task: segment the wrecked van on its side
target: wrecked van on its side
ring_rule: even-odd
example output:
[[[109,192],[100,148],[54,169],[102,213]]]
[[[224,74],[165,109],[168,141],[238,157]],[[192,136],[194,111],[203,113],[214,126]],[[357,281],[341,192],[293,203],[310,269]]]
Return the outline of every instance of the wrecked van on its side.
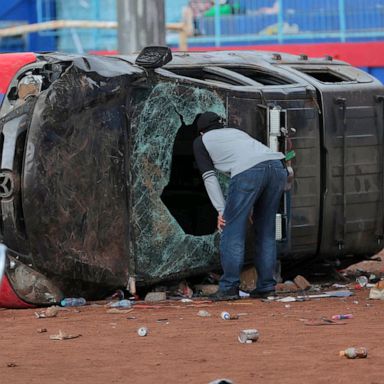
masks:
[[[161,281],[191,276],[219,267],[218,246],[219,238],[215,228],[216,214],[210,203],[193,158],[192,142],[196,135],[195,121],[200,113],[210,109],[225,118],[227,126],[238,127],[268,145],[285,153],[292,173],[276,219],[279,254],[281,258],[333,257],[348,254],[369,254],[382,249],[384,206],[383,149],[384,87],[378,80],[358,69],[329,57],[314,59],[308,57],[257,51],[187,52],[171,53],[167,47],[147,47],[139,55],[110,57],[28,53],[0,55],[0,89],[2,96],[0,115],[0,146],[1,156],[0,179],[0,229],[2,242],[7,246],[5,273],[0,289],[0,306],[16,307],[56,303],[64,296],[79,295],[92,298],[120,287],[154,284]],[[220,181],[225,189],[228,180],[221,176]]]

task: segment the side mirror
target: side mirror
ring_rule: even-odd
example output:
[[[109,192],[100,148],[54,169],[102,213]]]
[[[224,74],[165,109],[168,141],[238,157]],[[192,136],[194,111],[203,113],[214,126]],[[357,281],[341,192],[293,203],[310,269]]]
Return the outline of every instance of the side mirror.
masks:
[[[158,68],[163,66],[172,60],[172,54],[170,48],[165,46],[149,46],[142,49],[135,61],[136,64],[145,68],[149,68],[153,69]]]
[[[2,279],[5,272],[6,256],[7,251],[7,247],[3,244],[0,244],[0,284],[1,286]]]

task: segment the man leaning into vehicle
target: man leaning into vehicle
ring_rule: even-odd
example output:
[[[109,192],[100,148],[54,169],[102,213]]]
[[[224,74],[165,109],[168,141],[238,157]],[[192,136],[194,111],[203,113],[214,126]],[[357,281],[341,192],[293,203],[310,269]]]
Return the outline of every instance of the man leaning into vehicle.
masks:
[[[219,289],[216,294],[209,296],[214,300],[231,300],[239,298],[240,273],[243,267],[244,259],[245,242],[248,220],[252,220],[255,237],[254,262],[258,276],[256,289],[250,292],[250,296],[256,298],[263,298],[274,293],[276,282],[274,278],[276,263],[276,254],[275,225],[276,215],[287,178],[287,172],[282,162],[284,155],[279,152],[275,152],[239,129],[233,128],[225,128],[221,118],[215,112],[205,112],[200,115],[197,121],[197,127],[200,135],[194,141],[193,146],[196,162],[202,175],[207,192],[212,203],[218,212],[217,227],[222,232],[220,246],[221,264],[223,271],[219,284]],[[231,176],[226,202],[217,178],[215,170]]]

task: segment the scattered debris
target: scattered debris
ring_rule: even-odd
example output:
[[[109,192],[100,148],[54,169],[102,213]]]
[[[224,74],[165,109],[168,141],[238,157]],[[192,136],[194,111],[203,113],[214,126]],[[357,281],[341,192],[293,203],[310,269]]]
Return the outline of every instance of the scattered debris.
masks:
[[[382,300],[384,300],[384,289],[379,289],[375,287],[374,287],[370,289],[369,295],[369,299]]]
[[[182,303],[191,303],[194,301],[192,299],[184,298],[180,300]]]
[[[193,296],[193,290],[191,289],[186,281],[183,281],[179,283],[177,291],[178,294],[183,297],[190,298]]]
[[[80,297],[78,298],[66,298],[60,301],[60,305],[63,307],[73,307],[82,306],[86,305],[86,299]]]
[[[160,318],[162,319],[158,319],[155,321],[159,323],[163,323],[166,322],[164,323],[169,324],[169,322],[167,318]]]
[[[38,328],[37,331],[39,333],[43,333],[47,332],[47,329],[45,328]]]
[[[362,358],[367,358],[368,352],[366,348],[365,347],[361,347],[355,348],[356,347],[351,347],[344,350],[345,351],[340,351],[338,355],[343,356],[349,359]]]
[[[284,293],[289,292],[296,292],[298,289],[297,285],[292,281],[286,281],[283,283],[278,283],[275,288],[276,292]]]
[[[311,288],[311,284],[302,276],[301,275],[297,275],[294,279],[294,282],[299,289],[302,290],[307,290]]]
[[[348,290],[342,290],[344,291],[339,290],[341,291],[327,291],[323,293],[329,297],[346,297],[353,296],[354,294],[354,293]],[[313,295],[309,295],[309,297],[311,296]]]
[[[328,298],[333,297],[348,297],[354,295],[354,293],[348,290],[344,290],[342,291],[327,291],[322,293],[309,295],[310,294],[303,295],[299,295],[295,297],[293,296],[287,296],[283,297],[275,296],[269,296],[268,298],[261,300],[264,301],[274,301],[286,303],[300,301],[304,301],[312,299]]]
[[[333,325],[343,325],[347,324],[345,322],[335,321],[331,319],[323,318],[319,318],[321,319],[301,319],[299,320],[304,321],[304,324],[308,326],[314,326]]]
[[[297,301],[297,298],[290,296],[286,296],[288,297],[279,298],[274,301],[276,301],[285,303],[289,302],[293,302]]]
[[[371,288],[370,289],[369,295],[369,299],[384,300],[384,281],[382,280],[380,281],[379,281]]]
[[[218,285],[216,284],[199,284],[194,287],[197,294],[201,296],[207,296],[216,293],[218,289]]]
[[[81,334],[74,334],[76,335],[67,334],[64,332],[60,330],[59,329],[59,333],[55,335],[51,335],[50,334],[49,339],[54,340],[64,340],[77,338],[81,336]]]
[[[137,331],[137,334],[142,337],[147,336],[148,332],[148,328],[144,327],[140,327]]]
[[[44,311],[39,312],[35,312],[36,319],[37,318],[49,318],[56,317],[59,311],[60,311],[60,307],[55,306],[51,306]]]
[[[228,312],[225,311],[221,312],[220,317],[224,320],[235,320],[239,319],[239,316],[237,315],[232,315]]]
[[[332,285],[333,288],[340,289],[347,288],[347,285],[345,284],[340,284],[336,283]]]
[[[204,310],[199,310],[197,314],[198,316],[203,317],[210,317],[211,315],[208,311]]]
[[[150,292],[146,294],[145,298],[145,302],[154,302],[165,301],[166,299],[166,292]]]
[[[297,275],[294,279],[293,281],[289,280],[288,280],[283,283],[278,283],[275,288],[276,292],[284,293],[288,292],[292,292],[303,291],[308,290],[312,288],[312,286],[307,279],[300,275]]]
[[[107,306],[113,308],[131,308],[132,306],[132,302],[129,300],[125,299],[117,301],[108,303]]]
[[[112,314],[126,314],[131,312],[135,309],[131,308],[133,309],[122,309],[116,308],[112,308],[106,311],[108,312],[105,313]]]
[[[337,314],[339,315],[334,315],[330,318],[332,318],[332,320],[337,320],[352,319],[353,317],[353,315],[351,314]]]
[[[241,331],[238,337],[239,342],[242,343],[251,343],[256,342],[259,338],[259,333],[257,329],[246,329]]]
[[[230,320],[231,316],[228,312],[224,311],[222,313],[221,311],[220,317],[224,320]]]
[[[363,275],[356,278],[356,284],[355,289],[360,289],[366,287],[369,281],[368,277],[367,277]]]
[[[381,257],[377,258],[373,258],[351,265],[342,271],[342,274],[347,277],[357,277],[363,275],[371,276],[369,275],[373,274],[377,278],[384,277],[384,262]]]

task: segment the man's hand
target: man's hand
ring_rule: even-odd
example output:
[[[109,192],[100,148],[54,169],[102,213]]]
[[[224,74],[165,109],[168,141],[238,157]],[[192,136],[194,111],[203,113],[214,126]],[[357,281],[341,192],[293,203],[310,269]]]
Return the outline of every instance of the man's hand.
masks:
[[[219,214],[217,220],[217,230],[218,228],[219,232],[223,232],[222,231],[226,223],[224,219],[222,214]]]

